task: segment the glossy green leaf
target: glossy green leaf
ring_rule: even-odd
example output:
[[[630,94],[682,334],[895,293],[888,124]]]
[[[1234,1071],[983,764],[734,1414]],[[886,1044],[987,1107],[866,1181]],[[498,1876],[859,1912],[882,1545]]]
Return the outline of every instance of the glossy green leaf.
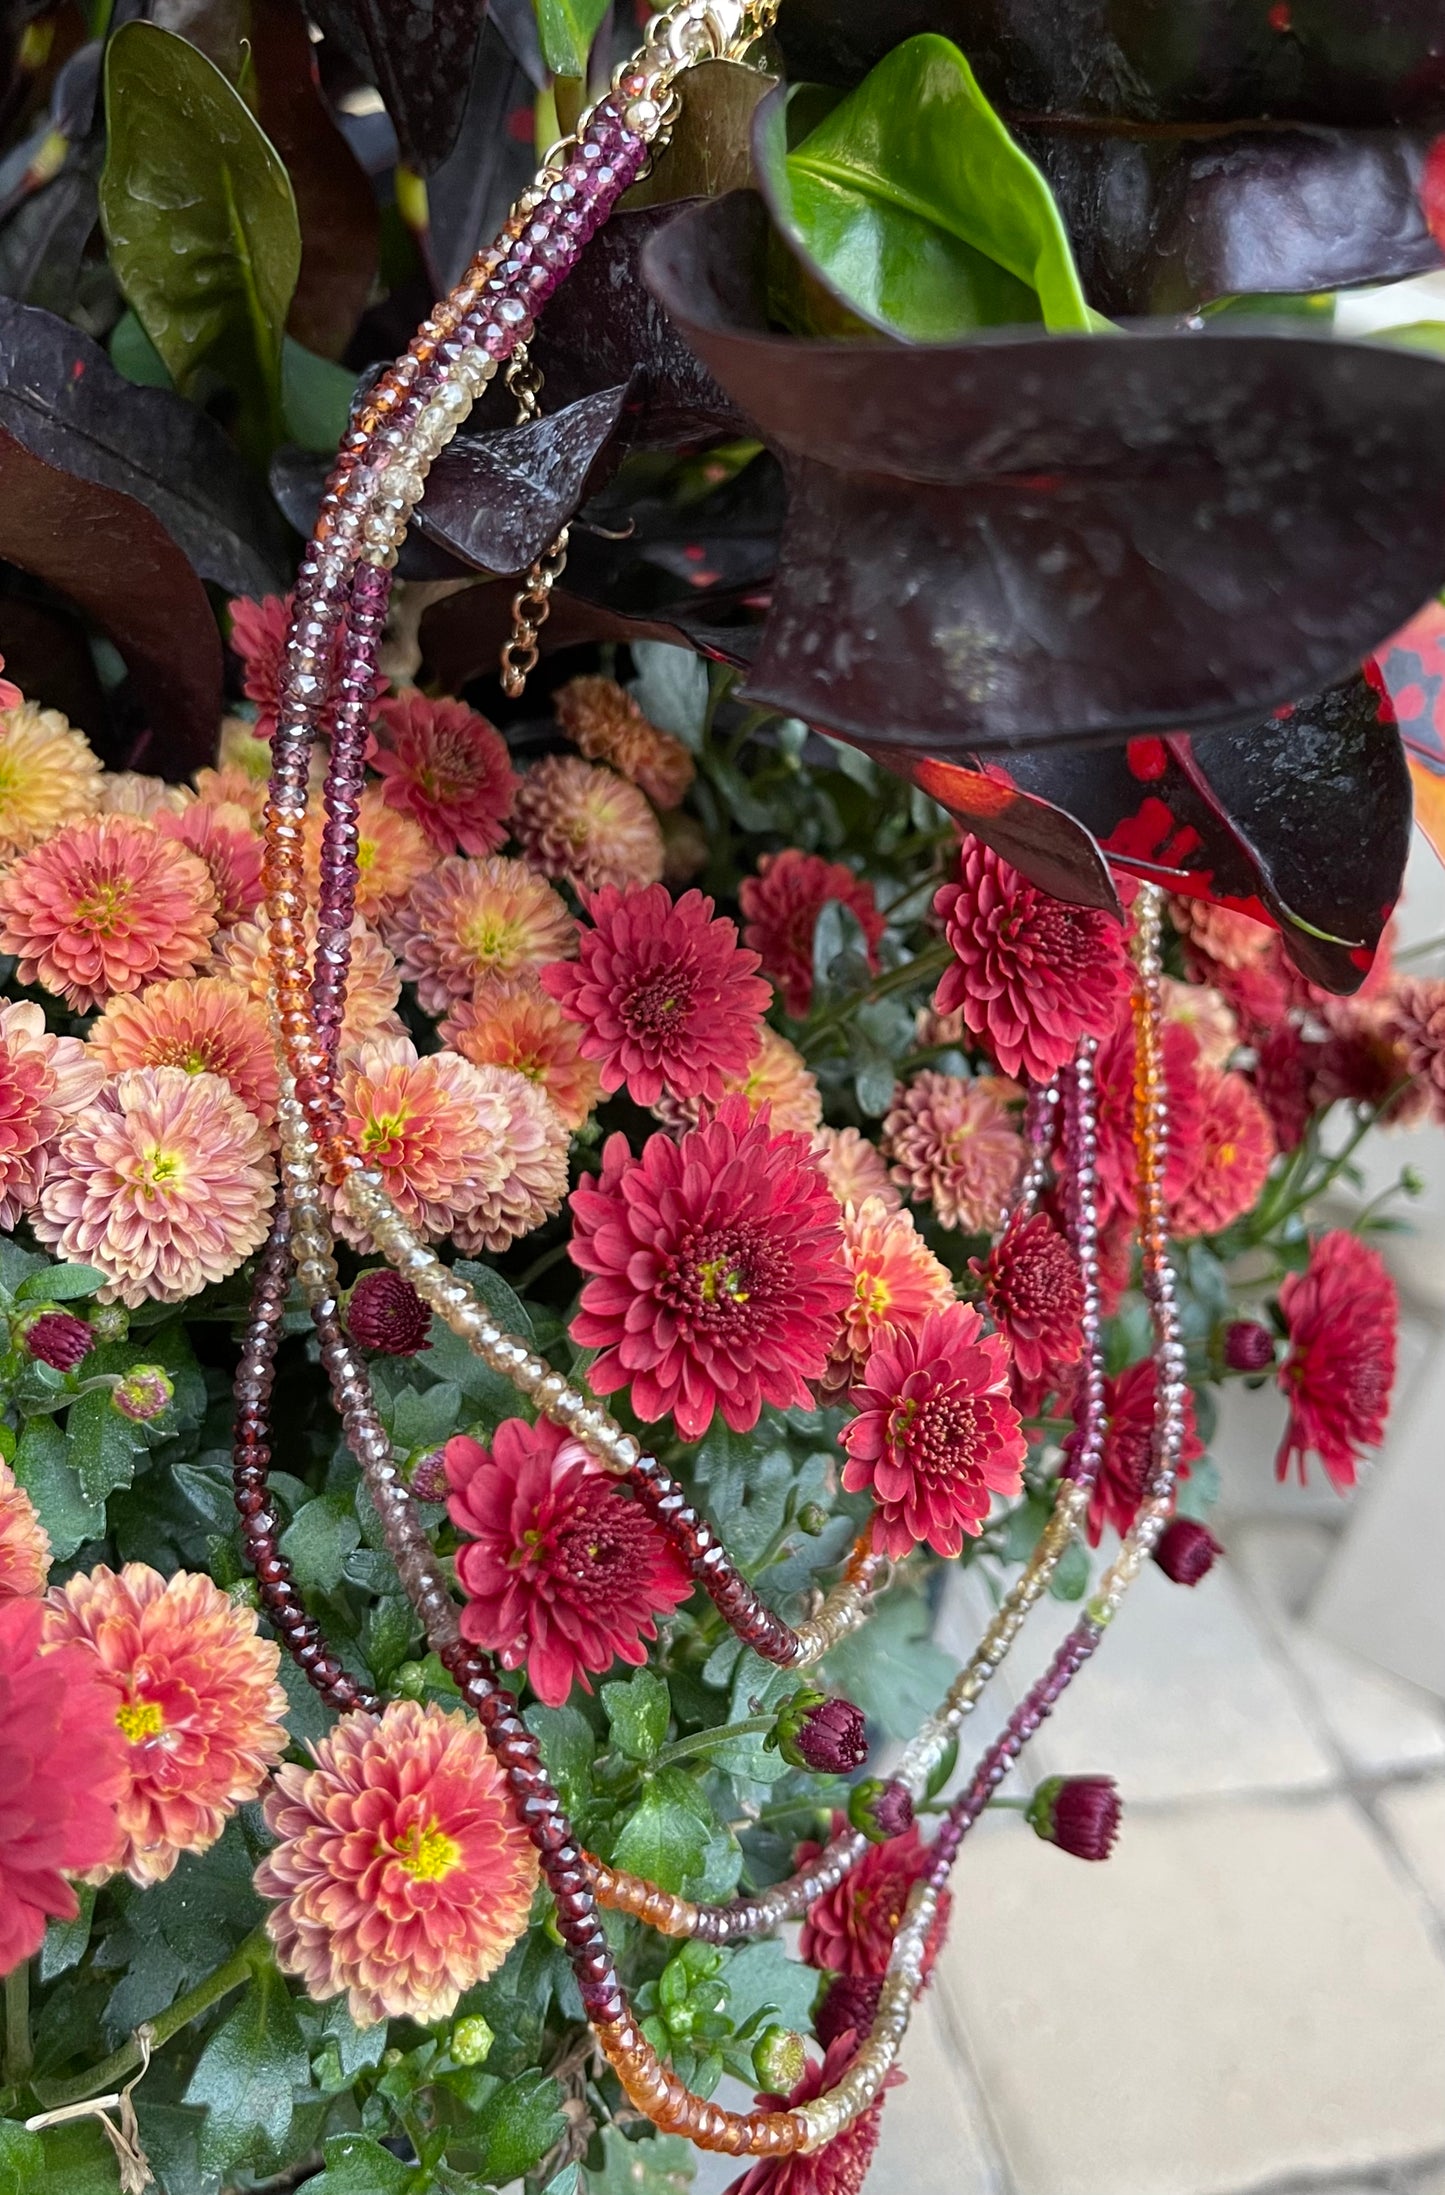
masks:
[[[609,0],[534,0],[544,57],[548,67],[558,76],[581,77],[585,72],[592,41],[608,9]]]
[[[820,95],[810,86],[773,94],[759,110],[754,139],[755,161],[774,219],[807,264],[849,308],[874,326],[915,341],[953,340],[981,328],[1042,320],[1050,330],[1086,330],[1097,323],[1084,298],[1066,230],[1045,178],[1011,138],[987,101],[962,53],[944,38],[925,34],[899,45],[857,88],[820,116]],[[790,117],[801,133],[790,147]]]
[[[82,1492],[90,1503],[102,1503],[114,1490],[131,1485],[136,1457],[147,1445],[142,1429],[114,1409],[108,1389],[98,1389],[81,1396],[71,1408],[67,1425],[67,1458],[78,1475]]]
[[[335,449],[348,423],[357,375],[306,348],[287,335],[282,346],[282,385],[285,428],[292,442],[305,450],[327,454]]]
[[[241,438],[263,454],[282,434],[282,333],[300,267],[300,231],[286,167],[234,87],[194,46],[152,24],[137,20],[124,25],[109,43],[106,62],[107,158],[100,186],[101,216],[113,268],[129,304],[182,393],[192,393],[204,368],[233,386],[239,400]]]
[[[303,1505],[279,1542],[301,1586],[334,1587],[340,1578],[344,1561],[360,1545],[361,1533],[350,1498],[343,1494],[327,1494]]]
[[[529,2070],[496,2090],[479,2109],[467,2138],[482,2153],[482,2178],[499,2187],[517,2179],[536,2166],[565,2130],[566,2124],[560,2109],[562,2093],[558,2083],[537,2070]]]
[[[40,1954],[39,1977],[43,1983],[48,1983],[78,1964],[83,1957],[89,1944],[96,1893],[94,1885],[75,1885],[77,1908],[76,1916],[70,1921],[53,1919],[48,1923]]]
[[[207,2043],[192,2074],[184,2101],[208,2108],[200,2145],[201,2161],[229,2174],[245,2165],[262,2174],[276,2171],[283,2160],[293,2115],[293,2087],[309,2084],[309,2057],[286,1985],[274,1968],[266,1964]]]
[[[62,1264],[29,1274],[15,1291],[17,1302],[63,1302],[92,1295],[104,1284],[106,1276],[95,1268],[84,1264]]]
[[[325,2171],[307,2183],[313,2195],[411,2195],[418,2177],[411,2167],[369,2136],[358,2133],[344,2133],[327,2139],[324,2149]]]
[[[18,1481],[27,1492],[48,1535],[54,1560],[67,1561],[86,1540],[99,1536],[106,1529],[103,1502],[93,1499],[81,1483],[63,1433],[50,1416],[35,1416],[26,1420],[13,1465]]]
[[[627,1681],[604,1684],[600,1693],[616,1746],[631,1759],[646,1765],[655,1760],[665,1740],[671,1710],[667,1682],[649,1669],[641,1668]]]
[[[612,1856],[614,1865],[660,1884],[664,1889],[687,1893],[692,1880],[706,1867],[714,1823],[708,1803],[695,1780],[678,1767],[663,1768],[646,1787],[615,1844]]]

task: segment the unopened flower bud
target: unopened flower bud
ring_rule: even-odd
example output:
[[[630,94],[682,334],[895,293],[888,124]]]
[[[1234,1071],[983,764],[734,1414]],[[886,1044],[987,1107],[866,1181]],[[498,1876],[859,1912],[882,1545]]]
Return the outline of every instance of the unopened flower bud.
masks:
[[[1269,1369],[1275,1361],[1275,1341],[1268,1329],[1257,1321],[1233,1321],[1226,1329],[1223,1344],[1224,1360],[1229,1369],[1242,1373],[1258,1373]]]
[[[89,1324],[70,1312],[52,1307],[41,1311],[26,1324],[22,1336],[23,1346],[32,1358],[60,1372],[68,1372],[77,1366],[95,1346],[96,1336]]]
[[[792,1766],[821,1773],[844,1774],[863,1764],[868,1754],[864,1716],[852,1703],[841,1697],[827,1697],[814,1687],[803,1687],[785,1702],[776,1719],[768,1740]]]
[[[1039,1837],[1082,1859],[1099,1862],[1108,1858],[1119,1829],[1121,1806],[1113,1779],[1099,1776],[1054,1776],[1041,1783],[1034,1793],[1025,1816]]]
[[[795,2088],[806,2070],[807,2060],[803,2038],[796,2032],[775,2024],[764,2031],[754,2049],[752,2063],[760,2088],[769,2093],[786,2096]]]
[[[486,2019],[479,2015],[472,2015],[459,2020],[453,2028],[450,2040],[450,2054],[457,2064],[467,2067],[477,2067],[485,2062],[495,2043],[495,2033]]]
[[[424,1697],[427,1677],[426,1665],[417,1661],[405,1661],[392,1673],[392,1687],[399,1697],[420,1702]]]
[[[418,1500],[433,1503],[446,1502],[448,1487],[443,1450],[436,1450],[419,1458],[412,1467],[410,1483],[411,1490]]]
[[[823,1506],[815,1502],[808,1502],[800,1508],[796,1520],[799,1529],[808,1537],[817,1537],[826,1529],[829,1519],[829,1513]]]
[[[854,1787],[849,1800],[848,1815],[851,1825],[875,1843],[882,1843],[906,1833],[914,1818],[913,1802],[907,1788],[896,1780],[884,1781],[878,1778],[867,1778]]]
[[[841,2035],[852,2030],[860,2040],[869,2032],[877,2012],[882,1986],[881,1978],[846,1975],[840,1975],[832,1981],[816,2013],[814,2024],[816,2039],[826,2052]]]
[[[1175,1517],[1165,1529],[1154,1550],[1153,1558],[1159,1568],[1174,1582],[1193,1588],[1207,1574],[1223,1551],[1221,1545],[1203,1524],[1191,1518]]]
[[[346,1301],[345,1319],[348,1332],[357,1345],[375,1353],[407,1357],[429,1347],[430,1312],[410,1283],[387,1267],[365,1271],[356,1282]]]
[[[130,1326],[130,1315],[128,1309],[120,1303],[97,1304],[92,1311],[90,1322],[93,1334],[98,1344],[122,1340],[128,1337]]]
[[[119,1377],[110,1397],[112,1406],[119,1414],[136,1423],[147,1423],[161,1417],[174,1398],[174,1383],[162,1367],[151,1364],[141,1364]]]

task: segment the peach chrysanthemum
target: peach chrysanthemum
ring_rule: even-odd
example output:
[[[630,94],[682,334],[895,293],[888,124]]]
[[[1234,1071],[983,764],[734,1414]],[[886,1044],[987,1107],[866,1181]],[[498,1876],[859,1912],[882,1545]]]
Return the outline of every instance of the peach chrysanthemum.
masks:
[[[130,1562],[117,1573],[104,1566],[73,1578],[47,1596],[44,1641],[47,1650],[74,1641],[92,1649],[115,1693],[115,1721],[127,1742],[127,1786],[116,1806],[127,1845],[112,1866],[95,1870],[84,1879],[101,1882],[121,1868],[142,1886],[168,1878],[182,1853],[204,1851],[214,1844],[237,1807],[255,1798],[286,1746],[287,1696],[277,1680],[280,1647],[258,1635],[256,1612],[230,1599],[204,1574],[180,1571],[168,1579],[146,1564]]]
[[[69,1124],[53,1152],[33,1225],[37,1237],[70,1261],[93,1265],[108,1277],[101,1300],[181,1302],[232,1273],[266,1238],[273,1180],[265,1132],[224,1080],[210,1073],[192,1075],[174,1065],[126,1070]]]
[[[63,825],[92,813],[99,803],[103,767],[82,732],[72,727],[61,712],[22,700],[17,706],[0,709],[0,858],[27,851]]]
[[[440,1016],[454,1000],[470,998],[485,979],[530,975],[547,963],[576,954],[578,927],[558,894],[521,861],[495,855],[478,859],[454,856],[440,862],[416,887],[386,925],[386,937],[400,958],[402,976],[416,983],[419,1001],[426,1011]]]
[[[493,725],[461,701],[447,697],[433,699],[412,688],[404,688],[381,704],[377,713],[375,767],[382,777],[385,800],[420,825],[437,854],[483,856],[504,844],[516,783],[506,744]]]
[[[661,881],[664,865],[664,845],[658,820],[642,791],[615,772],[570,756],[547,756],[522,774],[513,809],[513,833],[529,865],[546,877],[570,882],[579,891],[595,891],[608,884],[622,889]]]
[[[796,1133],[811,1138],[820,1130],[823,1106],[817,1082],[797,1049],[765,1022],[761,1028],[757,1048],[746,1070],[723,1075],[721,1100],[731,1096],[743,1096],[751,1119],[767,1106],[774,1133]],[[654,1116],[673,1129],[695,1126],[717,1109],[698,1099],[680,1100],[665,1092],[653,1109]]]
[[[213,797],[204,781],[213,775],[226,780],[227,788],[220,796],[247,805],[248,801],[239,787],[243,783],[253,787],[253,798],[259,793],[262,808],[270,776],[271,758],[270,742],[252,719],[228,714],[222,720],[215,771],[198,770],[193,777],[200,798]]]
[[[490,979],[481,984],[473,998],[457,1000],[437,1030],[444,1043],[477,1066],[500,1066],[516,1070],[538,1086],[553,1103],[569,1131],[578,1128],[596,1106],[602,1091],[597,1064],[581,1056],[582,1033],[531,975],[512,979]]]
[[[476,1069],[491,1099],[505,1108],[505,1123],[477,1172],[480,1193],[474,1206],[459,1220],[453,1232],[457,1247],[466,1253],[501,1252],[559,1212],[568,1189],[569,1130],[547,1094],[518,1070],[492,1064]]]
[[[43,1009],[33,1002],[0,1003],[0,1227],[9,1232],[33,1208],[46,1175],[51,1149],[64,1123],[97,1095],[106,1072],[78,1038],[55,1036],[46,1030]]]
[[[191,800],[178,814],[160,809],[153,818],[162,835],[190,849],[208,868],[216,891],[218,928],[226,929],[255,914],[263,899],[262,873],[263,845],[244,806],[234,803],[221,804]]]
[[[87,1041],[110,1076],[137,1067],[174,1066],[192,1075],[207,1073],[222,1077],[249,1111],[265,1125],[273,1121],[279,1088],[275,1053],[267,1010],[235,981],[204,975],[151,985],[139,994],[112,999],[89,1031]]]
[[[587,760],[606,762],[643,791],[658,809],[676,809],[696,776],[694,760],[680,740],[652,724],[633,697],[614,680],[601,676],[582,676],[563,686],[552,699],[558,723]]]
[[[890,1177],[886,1162],[878,1148],[855,1127],[836,1128],[824,1125],[815,1132],[814,1148],[817,1161],[838,1203],[860,1205],[868,1198],[880,1198],[888,1209],[897,1209],[902,1200]]]
[[[44,1591],[51,1560],[50,1542],[27,1491],[20,1485],[9,1466],[0,1461],[0,1600],[37,1595]]]
[[[194,796],[188,788],[167,782],[164,778],[135,771],[105,773],[100,786],[99,813],[127,814],[151,820],[161,811],[178,814],[192,803]]]
[[[0,950],[17,954],[19,983],[40,985],[83,1013],[117,993],[136,990],[152,980],[193,973],[206,960],[216,924],[216,893],[208,868],[195,854],[165,838],[153,822],[115,815],[89,818],[68,825],[13,864],[0,881]]]
[[[341,1032],[342,1045],[354,1045],[399,1027],[396,1012],[402,978],[393,955],[376,932],[359,914],[352,921],[346,1009]],[[269,942],[263,923],[248,920],[217,936],[214,947],[214,963],[218,971],[242,986],[253,1000],[265,1004],[269,994],[270,962]],[[308,948],[314,943],[314,918],[308,919]]]
[[[884,1124],[884,1146],[893,1161],[893,1178],[914,1200],[930,1203],[941,1226],[970,1232],[994,1232],[1019,1176],[1024,1146],[1005,1109],[1002,1094],[1013,1087],[995,1077],[981,1076],[966,1080],[925,1069],[907,1087],[899,1086]]]
[[[872,1195],[859,1204],[844,1204],[841,1216],[844,1255],[853,1290],[844,1312],[842,1330],[834,1345],[823,1384],[832,1393],[862,1380],[871,1350],[891,1331],[915,1331],[929,1314],[955,1302],[955,1289],[947,1270],[918,1233],[912,1215]]]
[[[1202,1063],[1210,1068],[1223,1069],[1240,1043],[1238,1018],[1220,990],[1208,985],[1181,982],[1166,976],[1161,984],[1165,1018],[1190,1029],[1194,1034]]]
[[[424,829],[412,816],[387,803],[381,785],[369,785],[363,792],[358,806],[356,909],[371,922],[378,922],[405,899],[417,882],[435,866],[437,854]],[[319,883],[322,840],[327,815],[320,800],[308,804],[305,842],[308,874],[314,891]]]
[[[264,1803],[265,1819],[279,1841],[256,1870],[256,1889],[277,1902],[266,1923],[282,1969],[302,1977],[308,1996],[321,2002],[346,1992],[352,2017],[361,2027],[399,2016],[430,2026],[452,2013],[462,1993],[495,1972],[526,1927],[538,1873],[536,1857],[479,1724],[458,1713],[403,1699],[376,1716],[353,1711],[312,1747],[315,1766],[283,1765]]]

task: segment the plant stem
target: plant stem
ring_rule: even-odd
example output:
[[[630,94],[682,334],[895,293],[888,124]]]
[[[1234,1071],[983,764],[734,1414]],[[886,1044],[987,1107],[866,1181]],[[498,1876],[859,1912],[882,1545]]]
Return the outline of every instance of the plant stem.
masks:
[[[930,977],[943,973],[953,958],[952,949],[942,940],[926,947],[899,966],[880,975],[866,991],[851,996],[838,1004],[802,1035],[802,1050],[811,1058],[817,1039],[842,1025],[859,1006],[873,1002],[894,992],[927,982]]]
[[[148,2023],[153,2054],[190,2022],[251,1977],[270,1949],[263,1925],[249,1935],[232,1957]],[[67,2079],[34,2083],[34,2091],[44,2109],[54,2110],[112,2088],[142,2062],[142,2049],[134,2036],[107,2058],[83,2073]]]
[[[768,1715],[754,1717],[692,1734],[664,1747],[656,1757],[655,1766],[662,1767],[683,1759],[705,1753],[736,1738],[767,1733],[773,1728],[775,1716]]]
[[[5,2073],[7,2082],[18,2089],[28,2082],[33,2057],[29,2010],[29,1978],[30,1964],[27,1959],[5,1977]]]

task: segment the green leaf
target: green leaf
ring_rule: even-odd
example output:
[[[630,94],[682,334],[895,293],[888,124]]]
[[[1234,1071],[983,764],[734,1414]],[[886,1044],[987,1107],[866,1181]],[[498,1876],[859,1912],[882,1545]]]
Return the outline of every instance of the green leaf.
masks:
[[[240,439],[263,457],[282,437],[282,333],[300,267],[300,233],[292,187],[284,164],[234,86],[197,48],[153,24],[132,20],[110,38],[106,59],[107,157],[100,184],[100,211],[112,266],[127,300],[183,395],[194,392],[203,369],[213,369],[240,399]]]
[[[44,2149],[39,2135],[28,2131],[20,2122],[0,2119],[0,2195],[26,2195],[35,2185],[44,2163]]]
[[[298,1582],[304,1586],[332,1588],[339,1582],[344,1562],[360,1545],[361,1531],[350,1495],[338,1493],[323,1495],[303,1505],[280,1540],[281,1552],[291,1561]]]
[[[406,1450],[434,1448],[443,1444],[456,1431],[461,1418],[461,1390],[453,1380],[447,1380],[425,1389],[403,1386],[396,1394],[392,1409],[391,1434],[397,1446]]]
[[[660,1770],[646,1786],[614,1846],[612,1857],[615,1866],[655,1881],[665,1889],[686,1894],[694,1876],[700,1875],[707,1862],[715,1824],[707,1799],[694,1779],[677,1766]]]
[[[47,1984],[79,1963],[89,1944],[96,1891],[93,1885],[76,1884],[75,1888],[78,1910],[74,1919],[67,1921],[53,1919],[48,1923],[40,1954],[39,1980]]]
[[[526,1708],[523,1720],[538,1739],[547,1771],[569,1815],[576,1816],[584,1810],[591,1796],[591,1768],[597,1742],[584,1713],[569,1704],[555,1709],[538,1703]]]
[[[548,2183],[541,2195],[579,2195],[579,2176],[580,2168],[576,2162],[568,2165]]]
[[[117,370],[135,385],[172,389],[174,384],[169,370],[134,312],[128,307],[112,331],[108,344],[110,357]]]
[[[141,1428],[122,1416],[112,1405],[109,1389],[98,1389],[80,1396],[69,1411],[67,1425],[67,1458],[77,1474],[84,1497],[92,1504],[100,1504],[115,1489],[131,1485],[136,1456],[148,1446]]]
[[[293,2088],[310,2084],[309,2057],[289,1994],[279,1974],[269,1965],[262,1966],[236,2006],[206,2043],[185,2093],[185,2102],[206,2107],[208,2115],[200,2140],[201,2161],[229,2174],[243,2165],[261,2174],[277,2172],[285,2161],[293,2114]]]
[[[539,2071],[531,2070],[502,2086],[480,2107],[468,2136],[468,2147],[475,2145],[482,2153],[481,2177],[500,2187],[530,2171],[562,2136],[567,2124],[560,2108],[562,2093],[559,2083]]]
[[[587,2195],[687,2195],[695,2176],[697,2153],[683,2137],[655,2134],[630,2141],[618,2126],[608,2126],[603,2133],[604,2166],[600,2171],[587,2167],[584,2175]]]
[[[912,1591],[897,1587],[882,1597],[865,1629],[840,1642],[824,1662],[828,1686],[843,1693],[892,1737],[903,1739],[911,1735],[945,1692],[956,1673],[954,1663],[929,1637],[931,1617],[927,1602]]]
[[[1064,224],[1048,184],[994,114],[962,52],[941,37],[926,33],[897,46],[855,90],[819,118],[819,95],[809,86],[772,96],[760,110],[755,145],[761,179],[775,219],[790,243],[851,310],[881,329],[918,341],[955,340],[983,327],[1042,321],[1050,330],[1086,330],[1099,323],[1086,304]],[[789,115],[805,132],[789,149]]]
[[[534,0],[544,59],[548,68],[556,75],[576,78],[584,75],[592,42],[609,5],[609,0]]]
[[[406,2195],[414,2183],[413,2168],[365,2134],[345,2133],[329,2138],[324,2144],[325,2171],[305,2184],[313,2195]]]
[[[1082,1598],[1088,1587],[1091,1569],[1089,1554],[1082,1542],[1074,1539],[1064,1551],[1052,1575],[1049,1588],[1052,1597],[1062,1602],[1075,1602]]]
[[[9,2195],[13,2185],[17,2195],[116,2195],[119,2176],[114,2152],[94,2121],[80,2121],[24,2137],[35,2149],[11,2144],[12,2163],[6,2152],[11,2122],[3,2122],[6,2132],[0,2138],[0,2195]],[[22,2174],[13,2180],[7,2177],[7,2170]]]
[[[15,1291],[16,1302],[63,1302],[95,1294],[105,1281],[105,1274],[85,1264],[59,1264],[42,1271],[30,1273]]]
[[[615,1743],[630,1759],[648,1766],[655,1760],[665,1740],[671,1711],[670,1697],[666,1681],[646,1668],[641,1668],[626,1682],[604,1683],[600,1692]]]
[[[742,2029],[759,2011],[770,2007],[778,2025],[807,2032],[811,2025],[813,2003],[819,1988],[818,1971],[789,1958],[780,1942],[768,1939],[747,1943],[728,1953],[721,1973],[729,1992],[729,2011],[735,2028]]]
[[[87,1541],[105,1533],[104,1505],[88,1496],[67,1453],[66,1437],[51,1417],[33,1417],[25,1421],[13,1466],[17,1479],[29,1495],[50,1541],[54,1560],[67,1561]]]
[[[630,648],[636,673],[630,692],[651,723],[681,740],[694,754],[700,751],[703,744],[709,701],[709,680],[706,662],[692,651],[661,642],[639,641]]]
[[[356,374],[312,352],[287,335],[282,346],[282,396],[285,426],[291,441],[306,450],[324,454],[334,451],[346,428],[356,387]]]

